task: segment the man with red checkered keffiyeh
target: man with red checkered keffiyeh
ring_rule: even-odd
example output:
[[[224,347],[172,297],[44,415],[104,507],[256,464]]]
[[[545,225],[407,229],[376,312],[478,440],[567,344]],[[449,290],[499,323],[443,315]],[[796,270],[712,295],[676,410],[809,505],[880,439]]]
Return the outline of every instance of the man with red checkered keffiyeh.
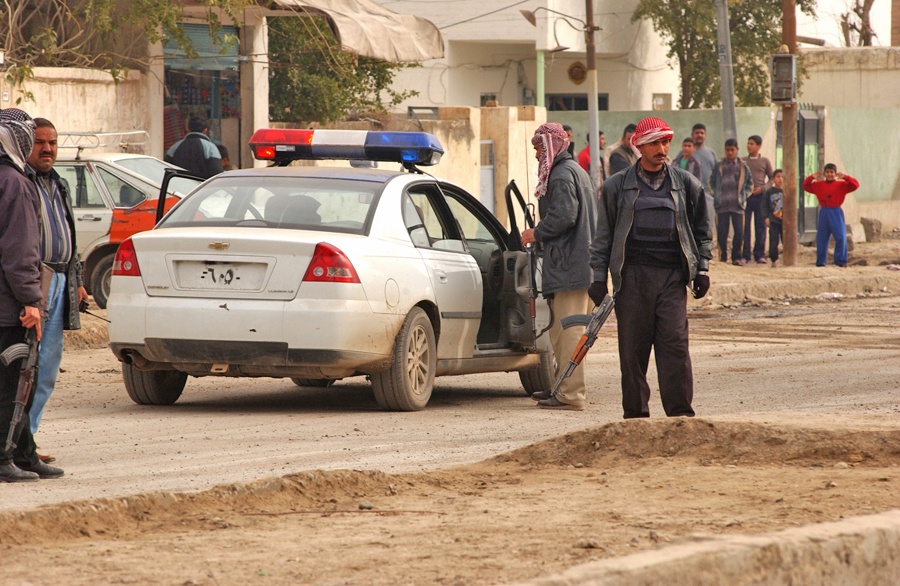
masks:
[[[538,163],[538,183],[535,191],[540,219],[536,227],[522,231],[522,244],[538,243],[543,254],[542,292],[551,305],[553,316],[550,332],[550,338],[557,363],[557,375],[564,369],[582,333],[576,328],[563,329],[560,324],[561,319],[571,315],[588,313],[590,306],[587,289],[592,280],[588,248],[593,236],[596,219],[596,189],[592,180],[568,151],[569,139],[561,125],[556,123],[546,123],[537,128],[532,141]],[[555,395],[551,396],[549,391],[534,393],[532,397],[541,408],[564,410],[583,410],[586,402],[586,389],[584,381],[583,366],[579,365],[571,376],[563,380]]]
[[[711,237],[707,220],[706,196],[701,183],[691,174],[667,162],[673,131],[662,119],[652,117],[642,120],[637,126],[631,142],[642,154],[637,162],[604,182],[601,191],[596,234],[591,245],[591,264],[595,278],[588,291],[592,300],[599,304],[607,292],[607,276],[611,277],[617,324],[624,418],[649,417],[650,388],[646,377],[651,349],[655,352],[660,397],[667,416],[692,416],[693,378],[689,350],[686,306],[688,285],[696,298],[704,297],[709,288],[708,264],[711,257]]]

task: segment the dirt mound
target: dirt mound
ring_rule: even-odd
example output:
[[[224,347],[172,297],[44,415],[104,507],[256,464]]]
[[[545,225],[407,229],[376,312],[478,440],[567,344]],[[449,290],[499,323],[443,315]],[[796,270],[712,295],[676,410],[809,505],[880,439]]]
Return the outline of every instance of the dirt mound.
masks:
[[[610,465],[639,458],[687,458],[702,464],[779,465],[786,464],[803,466],[832,464],[840,461],[881,466],[900,463],[900,430],[840,429],[804,428],[736,422],[717,422],[701,419],[666,419],[662,420],[636,420],[613,423],[599,428],[573,433],[498,456],[493,460],[538,466],[576,464],[587,466]]]
[[[107,325],[104,320],[107,316],[105,310],[101,310],[93,304],[88,310],[104,319],[84,313],[81,314],[81,329],[68,331],[64,331],[64,346],[66,350],[98,349],[107,347],[109,342]]]
[[[184,529],[224,528],[230,524],[222,518],[238,510],[247,515],[265,515],[272,511],[319,515],[352,514],[366,511],[391,514],[383,508],[376,512],[368,501],[405,492],[427,496],[438,493],[467,495],[480,493],[491,484],[521,484],[525,475],[543,471],[555,475],[561,469],[623,470],[661,459],[680,467],[752,466],[770,468],[823,468],[827,466],[887,468],[900,465],[900,429],[869,430],[846,427],[828,429],[739,422],[717,422],[699,419],[665,419],[619,422],[542,441],[477,464],[427,473],[389,475],[379,471],[310,471],[243,484],[222,485],[208,491],[188,493],[157,492],[116,499],[98,499],[42,507],[31,511],[0,513],[0,542],[7,544],[55,543],[62,539],[116,535],[117,540],[142,531],[160,530],[172,523]]]

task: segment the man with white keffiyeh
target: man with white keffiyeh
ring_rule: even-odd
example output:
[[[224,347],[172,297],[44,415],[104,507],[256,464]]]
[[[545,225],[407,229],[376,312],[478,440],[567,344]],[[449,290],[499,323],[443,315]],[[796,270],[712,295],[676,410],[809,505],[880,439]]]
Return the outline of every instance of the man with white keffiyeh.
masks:
[[[593,236],[596,220],[596,189],[592,180],[568,151],[569,140],[562,126],[556,123],[546,123],[537,128],[532,140],[538,162],[538,184],[535,191],[540,220],[536,227],[522,231],[522,242],[526,245],[536,243],[541,247],[543,259],[542,292],[551,305],[553,316],[550,332],[551,343],[557,363],[557,376],[565,367],[581,335],[577,328],[562,329],[559,321],[567,316],[591,312],[587,289],[593,279],[589,261],[589,245]],[[555,395],[551,396],[549,391],[532,394],[541,409],[584,410],[586,399],[586,392],[582,362],[571,376],[563,380]]]
[[[591,245],[591,263],[595,279],[587,292],[597,304],[608,294],[607,275],[611,278],[615,306],[622,386],[622,403],[625,418],[649,417],[650,389],[646,378],[651,348],[655,354],[660,396],[667,416],[692,416],[693,376],[688,344],[687,286],[696,298],[704,297],[709,288],[708,264],[711,257],[711,237],[708,224],[705,192],[699,180],[688,172],[668,163],[668,152],[673,130],[661,118],[649,117],[637,124],[631,143],[642,153],[638,161],[605,181],[601,190],[596,235]]]
[[[0,351],[25,340],[25,331],[35,327],[37,340],[41,337],[41,313],[39,308],[42,299],[40,261],[39,196],[33,183],[26,174],[26,162],[32,150],[34,139],[34,123],[26,113],[16,109],[0,110]],[[27,416],[13,433],[15,448],[9,452],[5,448],[12,417],[21,364],[21,358],[6,366],[0,365],[0,482],[37,481],[56,469],[62,475],[62,470],[49,467],[39,460]]]

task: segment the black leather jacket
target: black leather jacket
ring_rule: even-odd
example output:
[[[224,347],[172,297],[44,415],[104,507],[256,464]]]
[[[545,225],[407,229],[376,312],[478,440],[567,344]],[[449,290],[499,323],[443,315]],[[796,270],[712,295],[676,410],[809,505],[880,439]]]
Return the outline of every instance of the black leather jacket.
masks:
[[[590,249],[594,281],[606,282],[608,273],[611,277],[613,294],[620,289],[622,282],[622,269],[624,264],[626,239],[632,227],[634,216],[634,205],[639,193],[637,170],[638,163],[607,179],[602,185],[596,233]],[[671,195],[676,205],[676,227],[685,264],[687,282],[693,281],[699,270],[707,270],[711,254],[711,236],[709,229],[705,192],[699,180],[689,173],[671,165],[665,165],[671,181]]]

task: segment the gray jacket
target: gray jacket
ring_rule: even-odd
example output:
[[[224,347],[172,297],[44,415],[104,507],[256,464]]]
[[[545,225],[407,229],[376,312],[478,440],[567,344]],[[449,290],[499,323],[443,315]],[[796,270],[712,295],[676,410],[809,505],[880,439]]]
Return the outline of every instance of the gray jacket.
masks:
[[[609,178],[602,186],[596,234],[590,248],[594,281],[606,282],[608,273],[612,278],[613,294],[621,288],[626,240],[633,224],[635,202],[639,193],[636,163],[623,172]],[[711,237],[708,224],[706,196],[700,181],[689,173],[671,165],[665,165],[671,181],[671,195],[676,207],[676,225],[684,261],[687,282],[693,281],[699,270],[708,270],[708,264],[711,257]]]
[[[535,239],[543,247],[542,291],[545,296],[560,291],[587,289],[593,279],[589,262],[589,246],[593,237],[597,214],[596,209],[596,189],[591,178],[567,152],[562,152],[554,160],[548,180],[547,192],[537,201],[541,220],[535,228]]]
[[[40,273],[39,198],[34,183],[13,165],[7,158],[3,157],[0,161],[0,234],[0,327],[21,326],[19,315],[24,306],[38,307],[41,301]]]

